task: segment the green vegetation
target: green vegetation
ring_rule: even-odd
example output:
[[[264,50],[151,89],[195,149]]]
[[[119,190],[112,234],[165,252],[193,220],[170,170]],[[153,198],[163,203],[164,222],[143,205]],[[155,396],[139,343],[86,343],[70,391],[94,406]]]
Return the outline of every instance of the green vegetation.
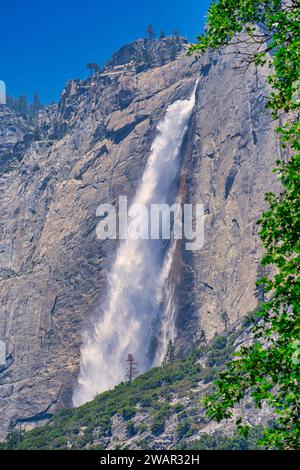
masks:
[[[180,439],[191,436],[193,433],[192,425],[191,424],[190,420],[186,419],[185,419],[177,424],[176,433],[178,438]]]
[[[95,75],[101,71],[101,70],[100,66],[96,63],[88,63],[86,66],[86,68],[88,68],[90,72],[91,76]]]
[[[154,415],[153,418],[151,429],[151,433],[155,436],[157,436],[163,433],[165,429],[165,416],[162,414],[158,413]]]
[[[237,53],[241,60],[241,67],[246,69],[253,63],[256,67],[267,65],[270,71],[268,80],[273,89],[266,104],[276,118],[280,118],[280,126],[276,129],[288,157],[285,161],[277,161],[276,172],[284,190],[278,195],[266,194],[269,208],[259,220],[261,241],[266,251],[261,264],[275,266],[275,275],[260,279],[267,299],[258,312],[258,321],[255,327],[255,340],[251,346],[241,348],[237,359],[229,363],[226,371],[222,372],[216,383],[216,391],[206,399],[207,414],[218,421],[232,416],[232,409],[246,394],[250,394],[259,409],[264,402],[273,409],[277,417],[276,424],[265,429],[259,444],[267,448],[300,449],[300,339],[300,284],[299,280],[300,264],[300,119],[300,4],[299,0],[284,2],[277,0],[221,0],[212,2],[208,14],[207,31],[198,38],[198,43],[190,48],[190,53],[199,53],[225,46],[234,41],[235,45],[244,44]],[[239,418],[237,424],[246,436],[250,430],[249,425]],[[219,359],[214,356],[213,361],[217,364]]]
[[[154,40],[156,36],[154,28],[152,24],[149,24],[146,29],[146,33],[148,38],[150,39],[148,40]]]
[[[162,429],[162,425],[172,408],[167,401],[171,394],[179,390],[186,391],[192,388],[194,383],[201,379],[201,368],[196,362],[200,351],[196,351],[187,358],[173,363],[162,368],[156,368],[134,379],[131,384],[122,383],[110,391],[103,393],[90,402],[76,409],[65,409],[57,413],[46,425],[24,433],[19,439],[14,439],[12,447],[16,449],[61,449],[71,447],[79,449],[90,448],[94,438],[93,431],[99,428],[101,436],[108,437],[111,433],[111,417],[119,413],[127,422],[127,432],[133,432],[133,428],[140,433],[145,430],[142,425],[140,429],[131,421],[139,407],[145,407],[152,417],[152,431],[157,435]],[[9,442],[2,444],[2,448],[8,448]]]
[[[125,407],[122,411],[122,416],[124,420],[129,420],[136,415],[136,411],[134,407]]]
[[[129,421],[126,426],[126,430],[128,437],[132,437],[137,433],[134,422],[133,421]]]
[[[193,441],[188,442],[184,440],[181,441],[176,448],[179,450],[216,450],[214,449],[223,450],[254,450],[258,449],[257,442],[262,436],[262,427],[256,427],[251,429],[247,438],[242,436],[239,432],[235,432],[234,436],[225,436],[219,432],[215,433],[211,435],[207,434],[203,434],[200,438]]]
[[[199,386],[199,382],[204,383],[210,367],[205,364],[200,367],[199,358],[204,362],[207,357],[215,357],[218,351],[227,351],[228,355],[234,351],[234,343],[243,330],[243,326],[241,331],[229,331],[227,338],[216,337],[208,347],[201,346],[197,348],[186,358],[174,361],[159,368],[155,368],[146,373],[135,378],[131,383],[121,383],[112,390],[103,393],[90,402],[76,409],[64,409],[57,413],[46,425],[23,433],[12,426],[6,444],[0,444],[0,448],[29,449],[63,449],[67,448],[84,449],[104,448],[106,440],[112,438],[112,418],[117,414],[126,424],[126,433],[128,437],[134,437],[140,448],[146,448],[150,445],[152,439],[164,432],[167,422],[173,415],[177,415],[178,422],[176,431],[178,440],[186,439],[193,434],[195,426],[194,419],[199,423],[205,424],[206,420],[202,418],[203,412],[198,405],[200,397],[194,388]],[[179,401],[181,397],[189,397],[191,405],[190,411]],[[146,414],[148,421],[139,424],[135,421],[139,413]],[[223,366],[219,365],[214,367],[218,374]],[[147,430],[148,434],[137,438]],[[118,447],[117,441],[114,447]]]
[[[169,340],[165,357],[163,361],[163,365],[165,365],[169,364],[175,360],[175,348],[173,343],[172,340]]]

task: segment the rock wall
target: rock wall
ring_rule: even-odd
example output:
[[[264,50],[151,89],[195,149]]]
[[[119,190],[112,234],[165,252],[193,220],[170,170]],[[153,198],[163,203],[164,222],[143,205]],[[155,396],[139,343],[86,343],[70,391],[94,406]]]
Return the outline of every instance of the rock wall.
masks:
[[[60,407],[70,405],[71,390],[78,370],[81,330],[89,316],[96,312],[106,289],[106,270],[115,252],[116,242],[110,241],[102,242],[96,238],[96,208],[102,202],[115,202],[120,194],[132,197],[145,166],[158,122],[168,105],[177,99],[187,97],[200,75],[196,107],[183,149],[185,201],[204,202],[206,207],[205,247],[199,252],[181,252],[178,273],[178,347],[185,351],[203,328],[209,337],[256,306],[254,284],[258,274],[259,251],[255,222],[262,209],[264,192],[272,187],[271,169],[276,158],[276,145],[270,116],[262,109],[266,89],[264,77],[259,75],[257,87],[255,74],[250,69],[244,77],[233,70],[231,55],[216,55],[198,60],[186,56],[184,40],[173,38],[156,42],[147,41],[142,44],[146,52],[143,64],[134,60],[135,52],[142,47],[139,41],[130,45],[128,54],[123,51],[110,62],[104,71],[86,80],[68,82],[57,107],[43,111],[39,118],[39,128],[9,150],[15,165],[3,167],[0,173],[1,210],[0,271],[0,339],[5,342],[7,354],[6,363],[0,370],[0,430],[3,437],[11,419],[26,423],[43,421]],[[167,48],[173,51],[158,64],[159,53]],[[0,163],[7,159],[7,153],[1,155]],[[6,125],[2,112],[0,119]]]
[[[270,91],[266,83],[267,69],[262,69],[258,75],[253,67],[242,71],[229,47],[219,55],[204,59],[196,107],[186,143],[185,162],[182,174],[186,202],[203,203],[205,208],[205,242],[202,250],[191,252],[182,250],[178,285],[178,311],[177,320],[179,333],[178,344],[184,349],[190,340],[196,341],[204,330],[208,340],[257,307],[258,302],[264,300],[264,293],[255,285],[257,280],[267,272],[260,264],[262,250],[258,234],[259,228],[256,223],[266,206],[264,196],[266,192],[279,190],[279,184],[272,172],[276,161],[281,158],[281,151],[275,136],[274,130],[277,124],[271,117],[271,112],[265,108],[266,97]]]

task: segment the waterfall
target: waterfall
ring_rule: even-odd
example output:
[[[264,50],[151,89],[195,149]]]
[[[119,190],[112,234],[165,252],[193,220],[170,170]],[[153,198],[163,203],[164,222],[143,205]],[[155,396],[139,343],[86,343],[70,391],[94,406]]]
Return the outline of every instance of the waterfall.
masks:
[[[165,240],[126,239],[120,243],[115,260],[108,276],[108,288],[107,299],[100,314],[94,321],[92,331],[83,333],[83,342],[81,350],[81,366],[77,385],[74,390],[73,401],[75,407],[90,400],[97,394],[112,387],[124,379],[127,354],[132,353],[137,361],[139,373],[144,372],[163,357],[167,341],[174,338],[175,332],[174,306],[172,304],[172,288],[170,284],[170,272],[176,241],[171,242],[167,250]],[[158,124],[157,133],[152,145],[150,155],[140,184],[132,203],[145,205],[169,203],[170,195],[177,179],[180,168],[180,149],[195,102],[196,85],[191,96],[185,100],[179,100],[168,106],[165,116]],[[158,344],[155,351],[155,337],[159,337]]]

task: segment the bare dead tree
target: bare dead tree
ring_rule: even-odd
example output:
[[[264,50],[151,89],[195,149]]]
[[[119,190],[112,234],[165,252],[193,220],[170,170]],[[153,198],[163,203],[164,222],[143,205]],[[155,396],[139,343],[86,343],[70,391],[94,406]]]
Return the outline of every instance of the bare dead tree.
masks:
[[[130,354],[129,352],[126,362],[128,363],[126,375],[126,379],[127,379],[130,384],[132,380],[138,373],[137,362],[134,358],[133,354]]]

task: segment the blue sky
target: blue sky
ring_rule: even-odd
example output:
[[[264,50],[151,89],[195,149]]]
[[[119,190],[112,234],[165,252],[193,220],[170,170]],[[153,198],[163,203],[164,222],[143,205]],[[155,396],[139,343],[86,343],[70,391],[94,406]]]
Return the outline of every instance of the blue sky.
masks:
[[[1,2],[0,11],[1,24],[0,29],[0,80],[5,80],[7,87],[7,94],[17,96],[24,93],[31,99],[33,94],[38,90],[44,103],[57,101],[67,79],[87,77],[89,73],[85,67],[88,62],[96,62],[101,65],[121,46],[137,38],[145,36],[145,28],[150,22],[158,33],[163,29],[167,35],[176,29],[191,41],[195,40],[197,34],[203,30],[205,16],[210,0],[130,0],[126,1],[116,0],[111,1],[89,0],[82,1],[66,0],[39,1],[35,0],[14,0]]]

